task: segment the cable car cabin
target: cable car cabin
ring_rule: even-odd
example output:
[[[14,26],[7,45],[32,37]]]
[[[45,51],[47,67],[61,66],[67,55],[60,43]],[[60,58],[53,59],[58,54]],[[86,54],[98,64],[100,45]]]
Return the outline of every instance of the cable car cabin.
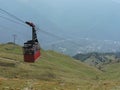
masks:
[[[38,42],[34,42],[33,40],[29,40],[31,41],[26,41],[28,42],[24,43],[24,48],[23,46],[24,52],[24,61],[27,62],[35,62],[40,55],[40,47]]]
[[[23,49],[24,57],[24,61],[27,62],[35,62],[40,55],[40,47],[37,37],[36,33],[35,26],[33,23],[27,22],[25,23],[32,27],[32,40],[30,40],[24,43]]]

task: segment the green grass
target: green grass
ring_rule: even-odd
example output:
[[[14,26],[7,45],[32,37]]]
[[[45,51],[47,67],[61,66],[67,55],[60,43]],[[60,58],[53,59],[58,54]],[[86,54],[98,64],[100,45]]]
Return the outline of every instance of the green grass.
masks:
[[[22,77],[29,78],[41,78],[40,76],[44,77],[45,76],[50,78],[49,75],[53,78],[65,78],[66,76],[66,80],[68,78],[74,77],[81,78],[93,78],[97,75],[101,74],[101,72],[94,68],[86,65],[76,60],[75,60],[68,56],[58,53],[57,53],[53,51],[47,51],[41,50],[42,55],[41,56],[35,63],[26,63],[23,61],[22,48],[19,46],[15,46],[12,44],[1,44],[0,47],[0,57],[3,57],[0,60],[0,67],[2,68],[1,71],[5,72],[0,74],[4,76],[8,75],[6,73],[8,73],[10,74],[9,77],[12,77],[18,73],[22,79]],[[13,73],[15,70],[16,72],[13,75]],[[11,50],[11,47],[15,47],[13,48]],[[7,69],[9,66],[9,70],[7,70]],[[6,59],[10,59],[11,60],[6,60]],[[5,60],[2,60],[3,59]]]
[[[42,55],[41,56],[35,63],[25,63],[23,60],[22,49],[21,47],[16,45],[15,48],[10,49],[14,46],[10,44],[1,44],[0,47],[0,90],[25,90],[26,87],[29,90],[32,88],[34,89],[32,90],[111,90],[117,87],[118,88],[120,83],[119,80],[114,79],[116,78],[112,78],[112,74],[108,79],[107,75],[111,74],[110,69],[114,67],[109,66],[105,68],[109,71],[107,72],[102,72],[95,68],[87,65],[68,56],[52,51],[47,51],[41,50]],[[114,73],[116,72],[114,68]],[[119,66],[118,70],[120,68]]]
[[[112,63],[114,64],[109,64],[105,66],[104,65],[104,69],[105,73],[104,71],[105,75],[105,78],[111,80],[120,80],[120,63]]]

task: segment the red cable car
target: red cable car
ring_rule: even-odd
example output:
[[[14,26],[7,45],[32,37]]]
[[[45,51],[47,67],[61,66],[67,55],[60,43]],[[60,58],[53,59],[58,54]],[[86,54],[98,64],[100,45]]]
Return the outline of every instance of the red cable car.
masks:
[[[38,41],[36,32],[35,27],[35,25],[34,24],[30,22],[26,22],[26,24],[30,26],[31,28],[32,26],[32,40],[30,40],[24,43],[23,49],[24,55],[24,61],[27,62],[35,62],[40,55],[41,55],[40,52],[40,45]]]

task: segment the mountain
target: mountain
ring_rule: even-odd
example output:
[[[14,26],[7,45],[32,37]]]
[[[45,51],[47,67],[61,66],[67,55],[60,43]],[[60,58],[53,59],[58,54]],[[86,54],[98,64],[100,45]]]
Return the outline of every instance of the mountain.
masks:
[[[82,53],[97,52],[103,53],[108,52],[119,52],[120,50],[120,43],[119,41],[105,40],[98,40],[86,38],[82,38],[79,40],[64,40],[58,41],[51,43],[46,44],[48,45],[43,45],[43,48],[57,51],[68,55],[73,56],[76,54]]]
[[[90,90],[88,89],[93,90],[110,90],[119,89],[120,82],[118,81],[120,80],[119,75],[119,63],[111,63],[104,66],[103,67],[104,72],[93,67],[83,63],[70,57],[63,54],[59,53],[49,50],[45,51],[46,50],[41,50],[42,56],[34,63],[26,63],[23,61],[23,57],[22,50],[21,46],[13,44],[11,42],[7,44],[0,44],[0,90],[25,90],[41,90],[39,89],[48,90]],[[100,58],[97,53],[93,53],[95,54],[92,56]],[[114,55],[110,53],[108,54],[105,55]]]
[[[91,53],[83,54],[78,54],[72,57],[74,58],[88,64],[92,66],[97,67],[97,68],[102,70],[102,68],[103,66],[115,63],[119,63],[120,61],[120,53],[119,52],[117,53],[100,53],[95,52]]]
[[[6,87],[10,89],[12,88],[15,90],[14,88],[22,88],[29,87],[27,88],[33,87],[34,89],[37,88],[37,90],[42,88],[44,90],[52,90],[55,88],[62,89],[60,88],[72,90],[79,88],[76,86],[82,85],[79,83],[82,83],[87,84],[87,80],[92,79],[100,78],[102,73],[102,72],[98,70],[93,67],[87,66],[87,65],[68,56],[52,51],[47,51],[41,50],[42,55],[41,56],[35,63],[26,63],[23,61],[23,57],[22,50],[21,46],[12,44],[13,43],[10,43],[6,44],[0,44],[0,78],[1,85],[0,83],[0,89],[5,89]],[[31,83],[35,83],[34,84],[28,87],[29,83],[30,85]],[[18,81],[17,82],[17,83],[14,82]],[[86,88],[88,87],[83,87]],[[85,82],[84,80],[85,78]]]

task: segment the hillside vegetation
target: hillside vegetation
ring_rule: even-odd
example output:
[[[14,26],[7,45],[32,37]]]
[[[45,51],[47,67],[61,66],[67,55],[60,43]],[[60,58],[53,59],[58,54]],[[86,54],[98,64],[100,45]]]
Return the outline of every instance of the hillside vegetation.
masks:
[[[115,63],[119,63],[120,61],[120,53],[119,52],[115,53],[103,53],[91,52],[93,53],[79,54],[78,54],[72,57],[83,62],[87,64],[92,66],[97,67],[97,68],[103,70],[101,68],[106,65],[109,64]]]
[[[83,63],[68,56],[52,51],[47,51],[41,50],[42,55],[41,56],[35,63],[27,63],[23,61],[23,57],[22,50],[21,46],[16,45],[12,44],[1,44],[0,47],[0,90],[119,90],[120,88],[119,86],[120,84],[119,80],[115,80],[117,79],[113,76],[115,78],[109,77],[107,77],[107,74],[111,74],[109,65],[105,68],[104,68],[107,72],[105,73],[93,67],[87,65]],[[114,68],[113,72],[116,72]]]

